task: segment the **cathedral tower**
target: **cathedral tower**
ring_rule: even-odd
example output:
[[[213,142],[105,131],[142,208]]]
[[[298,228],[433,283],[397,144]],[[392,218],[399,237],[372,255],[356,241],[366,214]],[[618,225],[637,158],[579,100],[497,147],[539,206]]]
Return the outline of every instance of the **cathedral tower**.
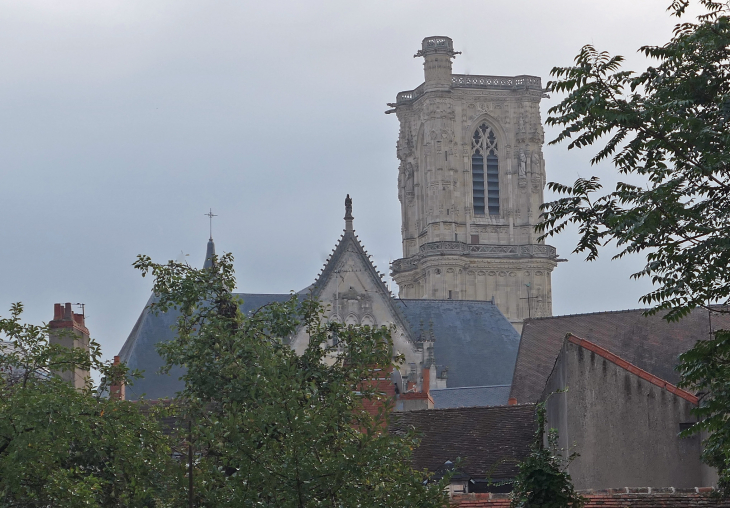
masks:
[[[537,241],[534,225],[538,222],[546,180],[542,146],[544,140],[539,104],[544,92],[539,77],[525,76],[508,77],[452,74],[451,61],[457,54],[449,37],[425,37],[421,49],[415,56],[424,58],[425,82],[413,90],[400,92],[388,113],[396,113],[400,123],[397,155],[400,162],[398,184],[402,213],[402,239],[403,257],[392,263],[391,270],[402,298],[493,300],[519,331],[525,317],[551,316],[551,273],[557,263],[556,248]]]

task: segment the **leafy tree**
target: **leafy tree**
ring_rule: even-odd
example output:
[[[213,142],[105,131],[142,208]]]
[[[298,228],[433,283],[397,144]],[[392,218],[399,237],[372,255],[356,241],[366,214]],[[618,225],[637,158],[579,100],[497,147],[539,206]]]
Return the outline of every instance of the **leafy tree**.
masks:
[[[223,507],[232,506],[308,507],[312,506],[363,507],[376,506],[427,507],[446,506],[443,485],[425,483],[426,475],[410,467],[411,449],[417,444],[413,437],[399,437],[388,434],[386,424],[391,402],[382,391],[394,362],[390,330],[386,328],[355,327],[325,322],[321,305],[310,298],[291,297],[288,302],[271,304],[248,316],[241,314],[237,297],[231,293],[236,286],[230,254],[217,258],[211,269],[197,270],[181,263],[155,264],[146,256],[139,256],[135,267],[155,277],[154,290],[158,297],[152,311],[178,310],[177,339],[158,347],[170,370],[173,366],[186,366],[184,391],[180,395],[181,420],[190,422],[179,437],[191,440],[194,454],[192,502],[197,506]],[[306,329],[310,342],[303,355],[297,355],[287,342],[299,329]]]
[[[569,141],[568,149],[599,145],[593,164],[610,157],[619,173],[645,179],[644,187],[620,181],[611,192],[604,193],[598,177],[580,178],[571,186],[551,182],[550,188],[563,197],[544,205],[539,229],[544,237],[560,233],[569,223],[578,225],[581,236],[574,252],[586,252],[588,261],[597,258],[601,247],[614,240],[621,249],[617,257],[639,253],[645,254],[647,263],[634,277],[650,277],[655,289],[641,298],[643,303],[654,306],[647,313],[666,311],[665,318],[676,321],[701,306],[712,312],[726,312],[730,297],[730,167],[730,8],[727,3],[699,0],[705,11],[695,22],[678,24],[670,41],[661,47],[645,46],[639,50],[658,63],[638,74],[620,69],[623,58],[585,46],[576,58],[574,66],[553,68],[548,91],[568,94],[558,105],[551,108],[547,123],[563,128],[553,143]],[[709,430],[703,458],[720,472],[720,488],[730,496],[730,435],[727,424],[730,413],[730,343],[727,332],[719,332],[681,356],[682,386],[702,392],[702,401],[696,412],[701,421],[689,431]],[[677,17],[684,15],[690,0],[674,0],[669,9]]]
[[[0,507],[142,507],[169,506],[164,502],[165,492],[174,483],[176,467],[157,418],[146,413],[139,404],[109,399],[101,395],[109,388],[109,381],[127,378],[129,374],[124,366],[103,364],[98,344],[92,339],[89,352],[48,343],[48,327],[21,324],[22,304],[14,304],[9,319],[0,318],[0,336],[8,340],[0,345]],[[105,378],[99,387],[91,384],[84,390],[77,390],[51,372],[76,367],[99,370]]]
[[[566,470],[568,465],[577,455],[573,453],[566,458],[562,457],[557,443],[558,439],[557,431],[553,429],[548,430],[546,447],[545,441],[546,409],[544,401],[536,406],[537,421],[538,425],[530,455],[519,464],[519,472],[513,484],[511,508],[582,508],[586,500],[575,491],[570,476]]]
[[[698,423],[683,433],[688,435],[704,429],[708,436],[703,442],[703,461],[716,468],[719,474],[719,492],[725,496],[730,495],[730,426],[727,419],[730,414],[730,331],[717,331],[713,340],[699,341],[694,348],[680,356],[679,370],[682,376],[682,387],[699,390],[700,404],[695,413],[698,417]]]
[[[646,187],[619,182],[613,191],[604,194],[598,177],[580,178],[571,186],[550,182],[549,188],[565,196],[543,206],[542,221],[538,228],[550,237],[572,223],[579,225],[580,239],[574,252],[587,252],[587,260],[595,259],[603,245],[614,240],[621,249],[616,258],[632,253],[646,253],[647,264],[632,277],[649,276],[657,288],[641,298],[644,303],[655,306],[653,311],[666,310],[668,319],[679,319],[693,308],[707,306],[709,302],[728,301],[730,294],[730,153],[730,20],[727,3],[700,0],[708,11],[696,22],[676,25],[673,38],[662,47],[644,46],[639,50],[658,64],[638,74],[620,69],[623,58],[585,46],[576,57],[574,67],[556,67],[551,72],[558,80],[549,82],[546,89],[568,95],[549,111],[548,124],[563,128],[552,144],[568,140],[570,149],[602,144],[592,163],[611,157],[619,173],[646,179]],[[670,9],[678,16],[683,14],[689,0],[675,0]]]

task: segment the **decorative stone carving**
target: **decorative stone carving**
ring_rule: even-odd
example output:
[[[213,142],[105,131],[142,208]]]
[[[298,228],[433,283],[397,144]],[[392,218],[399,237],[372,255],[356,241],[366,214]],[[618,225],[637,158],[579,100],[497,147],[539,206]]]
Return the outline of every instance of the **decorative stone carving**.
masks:
[[[526,161],[527,159],[525,153],[523,149],[520,149],[519,153],[518,168],[518,174],[520,178],[526,178]]]
[[[402,201],[404,258],[392,262],[391,273],[404,295],[404,288],[414,287],[409,297],[443,298],[445,289],[437,271],[459,266],[469,277],[447,277],[457,295],[496,301],[507,317],[517,323],[527,316],[527,309],[518,299],[524,292],[524,278],[541,273],[547,316],[550,311],[550,274],[556,263],[555,249],[546,245],[531,244],[544,177],[544,161],[540,152],[542,130],[539,107],[543,93],[540,78],[527,76],[514,77],[450,75],[450,65],[440,60],[437,67],[427,64],[426,81],[414,90],[398,93],[395,112],[401,124],[397,148],[401,165],[398,182]],[[480,142],[482,171],[472,167],[475,152],[474,133],[482,124],[489,125],[490,151]],[[472,235],[480,236],[479,244],[471,244]],[[483,183],[483,195],[479,194],[476,182]],[[486,274],[501,275],[502,279],[485,278]],[[494,206],[498,189],[499,210]],[[493,213],[489,213],[490,196]]]

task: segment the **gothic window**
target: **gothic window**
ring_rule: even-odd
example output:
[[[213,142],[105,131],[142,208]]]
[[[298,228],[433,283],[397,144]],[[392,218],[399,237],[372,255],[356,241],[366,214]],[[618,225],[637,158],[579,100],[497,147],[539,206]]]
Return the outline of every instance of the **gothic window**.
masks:
[[[483,123],[474,131],[472,146],[472,186],[474,213],[478,215],[490,214],[495,215],[499,214],[499,178],[496,134],[488,124]]]

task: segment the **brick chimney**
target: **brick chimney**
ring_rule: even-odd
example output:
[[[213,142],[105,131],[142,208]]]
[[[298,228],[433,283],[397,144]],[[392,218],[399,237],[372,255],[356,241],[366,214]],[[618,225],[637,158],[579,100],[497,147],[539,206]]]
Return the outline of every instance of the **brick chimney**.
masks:
[[[81,348],[88,352],[89,348],[89,332],[85,325],[84,315],[72,312],[72,303],[58,304],[54,304],[54,318],[49,324],[49,342],[71,348]],[[86,387],[89,381],[90,373],[86,370],[82,370],[78,368],[70,370],[55,371],[53,372],[79,390]]]
[[[110,386],[110,398],[117,400],[125,400],[125,384],[123,380],[115,379]],[[116,366],[120,364],[120,357],[115,355],[113,364]]]

